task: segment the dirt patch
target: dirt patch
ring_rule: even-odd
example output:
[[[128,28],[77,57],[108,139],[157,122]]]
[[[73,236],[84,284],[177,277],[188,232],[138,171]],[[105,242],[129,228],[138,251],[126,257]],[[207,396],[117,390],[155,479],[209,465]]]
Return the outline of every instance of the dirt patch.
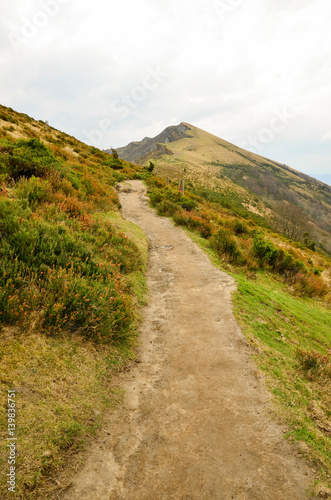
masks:
[[[138,363],[120,377],[119,384],[126,392],[124,405],[109,415],[103,434],[94,444],[84,467],[75,477],[72,486],[63,498],[67,500],[111,499],[118,500],[166,500],[170,499],[201,500],[254,499],[267,500],[304,499],[312,479],[309,469],[291,446],[283,438],[283,429],[270,419],[269,395],[258,371],[250,358],[251,351],[232,313],[231,292],[236,289],[233,279],[213,266],[207,257],[180,228],[175,227],[168,219],[159,217],[149,208],[142,183],[133,180],[131,192],[120,192],[123,215],[143,228],[150,240],[150,262],[148,280],[150,293],[149,304],[145,309],[138,354]]]

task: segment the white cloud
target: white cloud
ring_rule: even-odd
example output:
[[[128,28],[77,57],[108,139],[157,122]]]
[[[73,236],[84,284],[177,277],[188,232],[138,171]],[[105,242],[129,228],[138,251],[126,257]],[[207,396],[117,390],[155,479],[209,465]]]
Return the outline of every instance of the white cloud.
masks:
[[[331,130],[327,132],[321,137],[321,141],[326,142],[331,142]]]
[[[2,69],[0,88],[2,103],[41,119],[48,119],[51,124],[85,141],[90,137],[98,137],[100,147],[119,146],[148,135],[153,136],[170,124],[187,121],[235,143],[245,143],[250,136],[257,136],[268,127],[276,112],[288,108],[295,116],[291,122],[264,145],[263,154],[288,163],[293,162],[296,168],[327,173],[331,149],[326,132],[330,125],[331,77],[331,8],[328,0],[279,0],[273,3],[266,0],[236,1],[222,0],[223,5],[228,2],[229,8],[220,16],[213,0],[151,0],[111,2],[96,0],[92,3],[86,0],[13,0],[4,4],[0,21],[0,61]],[[151,70],[167,75],[153,82],[148,75]],[[303,153],[311,143],[310,160],[305,162]],[[13,43],[14,33],[21,36],[20,43]]]

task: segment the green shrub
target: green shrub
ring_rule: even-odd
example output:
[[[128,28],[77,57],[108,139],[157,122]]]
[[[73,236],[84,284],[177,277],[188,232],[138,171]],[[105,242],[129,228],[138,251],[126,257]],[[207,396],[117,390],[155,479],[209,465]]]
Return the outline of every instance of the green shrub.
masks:
[[[212,227],[208,220],[195,213],[180,210],[173,217],[176,224],[185,226],[195,230],[203,237],[207,239],[212,235]]]
[[[246,223],[238,219],[236,219],[233,223],[233,225],[232,225],[234,233],[238,235],[238,234],[242,234],[249,233],[249,231],[248,227]]]
[[[30,179],[22,178],[16,185],[15,191],[18,197],[21,199],[27,200],[30,205],[41,202],[48,201],[52,192],[52,187],[49,181],[32,176]]]
[[[260,261],[262,265],[266,263],[273,267],[276,265],[277,258],[279,254],[278,250],[273,244],[273,243],[267,240],[264,240],[262,235],[258,233],[254,238],[253,251],[255,255]]]
[[[148,171],[148,172],[152,173],[155,167],[155,164],[151,161],[149,161],[149,165],[146,167]]]
[[[99,148],[91,147],[89,151],[89,153],[95,156],[99,157],[103,157],[104,155],[101,150],[97,149]]]
[[[1,324],[29,323],[30,315],[38,310],[39,320],[46,331],[76,330],[93,340],[115,342],[131,329],[133,304],[123,275],[141,269],[142,265],[141,257],[134,243],[121,233],[113,228],[108,221],[92,221],[85,230],[78,226],[76,231],[67,226],[71,221],[63,212],[64,224],[58,225],[56,218],[52,217],[49,223],[45,218],[45,212],[33,213],[20,202],[0,198],[0,320]],[[61,211],[60,206],[56,205],[57,214]],[[25,188],[32,179],[22,184]]]
[[[197,208],[197,204],[194,200],[184,197],[182,197],[181,201],[180,199],[180,204],[183,209],[189,212]]]
[[[176,191],[168,187],[163,188],[165,189],[154,189],[149,193],[152,206],[156,206],[158,204],[163,200],[169,202],[178,206],[178,208],[182,208],[187,211],[191,211],[196,209],[197,205],[196,201],[190,198],[184,196],[178,191]]]
[[[291,254],[286,252],[282,249],[279,248],[277,258],[274,264],[273,269],[282,275],[283,273],[290,274],[294,274],[300,272],[306,272],[305,264],[301,260],[297,259]]]
[[[116,181],[116,182],[120,182],[124,181],[126,177],[122,174],[118,172],[115,171],[113,174]],[[135,175],[134,178],[136,178]],[[137,175],[139,174],[134,174]]]
[[[175,213],[173,217],[174,222],[178,225],[189,227],[190,223],[190,215],[188,212],[181,210]]]
[[[165,180],[157,177],[152,176],[154,177],[149,177],[148,184],[149,187],[160,188],[164,188],[166,187],[166,183]]]
[[[284,274],[288,277],[300,272],[307,273],[305,265],[300,259],[296,259],[295,256],[287,252],[281,248],[276,248],[272,242],[264,239],[262,235],[259,233],[254,236],[253,251],[254,255],[259,259],[260,266],[269,265],[271,269],[279,274]]]
[[[150,199],[152,206],[156,206],[156,204],[160,203],[163,199],[164,197],[162,191],[158,189],[154,189],[152,193],[150,193]]]
[[[240,252],[236,241],[231,233],[221,228],[211,237],[210,242],[212,248],[216,250],[216,251],[220,256],[225,254],[230,260],[237,260],[240,256]]]
[[[119,170],[123,169],[124,168],[122,163],[120,159],[114,159],[110,162],[109,163],[112,169]]]
[[[58,167],[59,163],[52,151],[48,148],[38,139],[33,138],[28,140],[18,140],[14,142],[5,142],[1,148],[3,155],[0,165],[1,170],[7,172],[12,179],[18,179],[21,177],[45,177],[47,173]]]
[[[177,205],[172,202],[168,200],[163,200],[159,203],[158,203],[155,205],[157,210],[159,214],[173,216],[178,210],[178,205]]]

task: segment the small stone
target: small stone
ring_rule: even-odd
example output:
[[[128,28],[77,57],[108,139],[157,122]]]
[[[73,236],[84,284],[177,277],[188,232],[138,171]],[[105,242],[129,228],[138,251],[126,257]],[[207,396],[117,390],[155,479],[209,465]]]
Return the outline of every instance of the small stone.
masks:
[[[318,491],[317,496],[319,498],[330,498],[331,496],[331,490],[328,488],[324,487],[320,487]]]
[[[309,446],[303,441],[299,441],[297,444],[300,452],[303,453],[307,453],[309,450]]]
[[[53,454],[51,450],[48,450],[44,452],[42,456],[48,458],[52,457]]]

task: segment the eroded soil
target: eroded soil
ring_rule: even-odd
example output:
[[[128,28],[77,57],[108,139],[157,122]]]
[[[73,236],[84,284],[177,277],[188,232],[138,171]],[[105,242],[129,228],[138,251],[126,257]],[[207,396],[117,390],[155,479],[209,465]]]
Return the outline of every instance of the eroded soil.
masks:
[[[175,227],[168,219],[157,216],[148,205],[143,184],[139,181],[132,181],[132,191],[120,195],[124,216],[141,226],[150,239],[150,263],[148,275],[149,303],[144,312],[137,363],[127,372],[122,374],[119,383],[126,391],[124,405],[110,414],[102,436],[94,444],[85,466],[75,477],[72,486],[64,496],[65,500],[190,500],[238,499],[281,500],[305,499],[311,480],[308,468],[295,450],[283,439],[283,429],[270,418],[269,397],[258,371],[250,358],[251,352],[232,313],[231,292],[236,288],[233,279],[213,266],[207,257],[180,228]]]

